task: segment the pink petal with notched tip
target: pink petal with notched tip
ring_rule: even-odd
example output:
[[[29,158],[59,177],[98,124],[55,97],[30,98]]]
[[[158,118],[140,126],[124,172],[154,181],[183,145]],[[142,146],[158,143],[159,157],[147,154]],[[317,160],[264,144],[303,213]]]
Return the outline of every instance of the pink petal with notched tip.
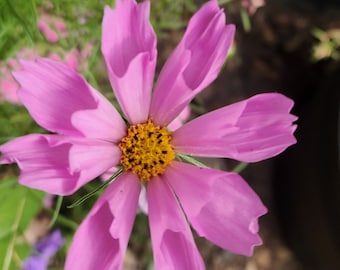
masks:
[[[162,176],[151,179],[147,186],[147,194],[149,209],[149,220],[151,235],[155,266],[155,269],[163,270],[192,269],[198,270],[201,269],[205,269],[204,264],[195,244],[189,226],[178,202],[175,196]]]
[[[156,57],[157,53],[156,46],[156,37],[149,20],[150,2],[146,1],[138,4],[133,0],[118,0],[114,9],[105,6],[103,22],[102,39],[102,52],[105,59],[110,81],[115,93],[115,95],[124,113],[130,123],[135,124],[145,122],[148,118],[152,87],[156,63]]]
[[[174,132],[172,142],[176,151],[192,155],[215,157],[225,157],[247,162],[254,162],[266,159],[274,156],[282,152],[288,147],[297,142],[293,134],[297,126],[292,124],[297,118],[289,113],[293,105],[292,100],[280,94],[274,93],[267,94],[260,94],[243,101],[230,105],[201,116],[186,124]]]
[[[228,173],[212,169],[202,168],[175,161],[166,170],[165,177],[177,196],[190,223],[200,236],[203,236],[217,245],[234,253],[251,256],[254,246],[260,245],[262,242],[258,234],[258,218],[268,212],[257,195],[240,176],[234,173]]]
[[[13,140],[0,146],[0,151],[2,155],[0,160],[0,164],[4,164],[17,163],[20,169],[19,183],[29,187],[39,189],[52,194],[65,195],[71,194],[87,182],[79,182],[79,172],[73,173],[69,171],[69,154],[72,143],[68,142],[65,137],[54,135],[27,135]]]
[[[77,230],[72,243],[69,249],[65,265],[65,270],[79,270],[108,269],[117,270],[122,269],[123,260],[136,213],[140,188],[140,183],[135,174],[129,173],[124,173],[108,186],[107,189],[101,196],[88,215]]]
[[[220,9],[216,0],[212,0],[207,3],[193,16],[181,41],[165,64],[161,72],[157,82],[151,104],[150,115],[157,125],[167,125],[189,104],[193,97],[211,83],[217,76],[225,59],[232,42],[234,34],[234,25],[226,25],[224,11]]]
[[[41,59],[34,61],[21,61],[23,70],[15,72],[14,76],[21,86],[18,92],[19,97],[37,123],[50,131],[72,136],[94,138],[112,141],[116,141],[122,138],[125,133],[126,125],[118,113],[108,101],[98,92],[88,85],[84,79],[72,69],[61,63],[48,59]],[[100,130],[100,132],[95,132],[95,130]],[[93,124],[95,120],[95,127]]]

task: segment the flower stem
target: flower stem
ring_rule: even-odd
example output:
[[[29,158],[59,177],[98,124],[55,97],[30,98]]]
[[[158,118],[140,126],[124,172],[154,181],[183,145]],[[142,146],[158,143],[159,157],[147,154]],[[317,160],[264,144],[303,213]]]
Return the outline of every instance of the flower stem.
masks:
[[[69,228],[73,230],[74,231],[76,231],[79,225],[75,222],[71,220],[70,220],[64,216],[60,214],[58,214],[57,217],[56,222],[60,223],[61,225]],[[49,208],[46,208],[46,209],[49,213],[54,214],[55,211]]]
[[[58,196],[55,209],[53,213],[53,214],[52,218],[48,227],[49,229],[52,228],[56,221],[58,217],[61,207],[63,199],[63,196]]]
[[[236,165],[232,171],[232,172],[237,173],[239,173],[245,169],[248,165],[248,163],[242,162],[241,162],[237,165]]]

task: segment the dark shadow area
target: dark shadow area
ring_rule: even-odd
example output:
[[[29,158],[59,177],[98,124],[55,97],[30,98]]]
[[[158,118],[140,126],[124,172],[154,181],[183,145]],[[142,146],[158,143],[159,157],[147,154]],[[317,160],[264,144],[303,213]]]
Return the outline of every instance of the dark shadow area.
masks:
[[[261,231],[265,244],[255,250],[254,260],[259,269],[286,269],[331,270],[340,269],[340,177],[339,173],[340,77],[340,61],[330,57],[323,57],[319,59],[313,59],[313,52],[318,41],[312,33],[316,28],[325,31],[340,28],[340,3],[336,1],[316,1],[268,1],[252,18],[252,28],[250,32],[243,31],[239,16],[234,12],[231,19],[237,24],[236,44],[238,51],[238,58],[231,60],[214,85],[212,90],[202,94],[202,98],[209,109],[213,109],[248,97],[260,92],[278,91],[292,98],[295,102],[293,113],[299,117],[296,135],[298,143],[276,158],[250,166],[242,173],[251,186],[258,192],[269,209],[269,214],[261,219],[262,224]],[[243,267],[234,269],[247,269],[248,264],[243,262]]]

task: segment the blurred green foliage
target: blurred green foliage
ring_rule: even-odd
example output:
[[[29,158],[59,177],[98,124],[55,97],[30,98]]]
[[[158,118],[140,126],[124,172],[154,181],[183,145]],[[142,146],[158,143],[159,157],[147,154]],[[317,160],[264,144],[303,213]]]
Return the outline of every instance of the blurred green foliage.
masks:
[[[26,1],[24,2],[16,0],[12,1],[8,0],[1,0],[0,3],[0,59],[5,59],[9,56],[14,55],[17,49],[22,46],[32,46],[34,37],[38,36],[39,34],[35,25],[37,15],[35,10],[36,8],[34,1]],[[21,10],[17,10],[18,5]]]
[[[15,178],[4,178],[0,183],[0,255],[0,268],[3,270],[16,270],[20,268],[22,262],[30,253],[32,248],[31,247],[26,240],[24,233],[30,224],[31,220],[35,217],[41,207],[42,201],[44,197],[44,193],[43,192],[31,189],[18,185]]]
[[[340,58],[340,30],[336,28],[330,29],[325,31],[321,29],[317,28],[315,28],[312,32],[313,36],[317,39],[317,43],[313,46],[312,56],[313,60],[318,61],[326,58],[330,58],[335,60],[339,60]]]
[[[22,106],[11,104],[6,102],[0,105],[0,127],[1,125],[0,134],[0,143],[3,143],[9,140],[22,135],[32,133],[44,133],[45,131],[37,125],[34,121],[29,115],[26,109]]]

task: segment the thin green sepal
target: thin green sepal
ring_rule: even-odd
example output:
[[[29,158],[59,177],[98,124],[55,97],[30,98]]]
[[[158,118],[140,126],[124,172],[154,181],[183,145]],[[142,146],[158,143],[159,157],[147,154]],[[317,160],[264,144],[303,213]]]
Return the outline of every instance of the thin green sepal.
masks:
[[[209,167],[197,160],[191,156],[184,154],[180,153],[176,153],[177,157],[181,160],[185,162],[196,166],[205,168],[209,168]],[[232,172],[237,173],[239,173],[245,169],[248,165],[248,163],[242,162],[237,165],[236,165],[232,171]]]
[[[67,208],[73,208],[81,204],[91,197],[95,195],[98,191],[104,188],[123,173],[123,168],[119,168],[115,174],[114,174],[107,180],[102,184],[89,193],[85,195],[78,200],[72,204],[67,206]]]
[[[188,163],[199,167],[208,168],[208,166],[207,166],[194,158],[188,155],[180,153],[176,153],[177,157],[182,160]]]

